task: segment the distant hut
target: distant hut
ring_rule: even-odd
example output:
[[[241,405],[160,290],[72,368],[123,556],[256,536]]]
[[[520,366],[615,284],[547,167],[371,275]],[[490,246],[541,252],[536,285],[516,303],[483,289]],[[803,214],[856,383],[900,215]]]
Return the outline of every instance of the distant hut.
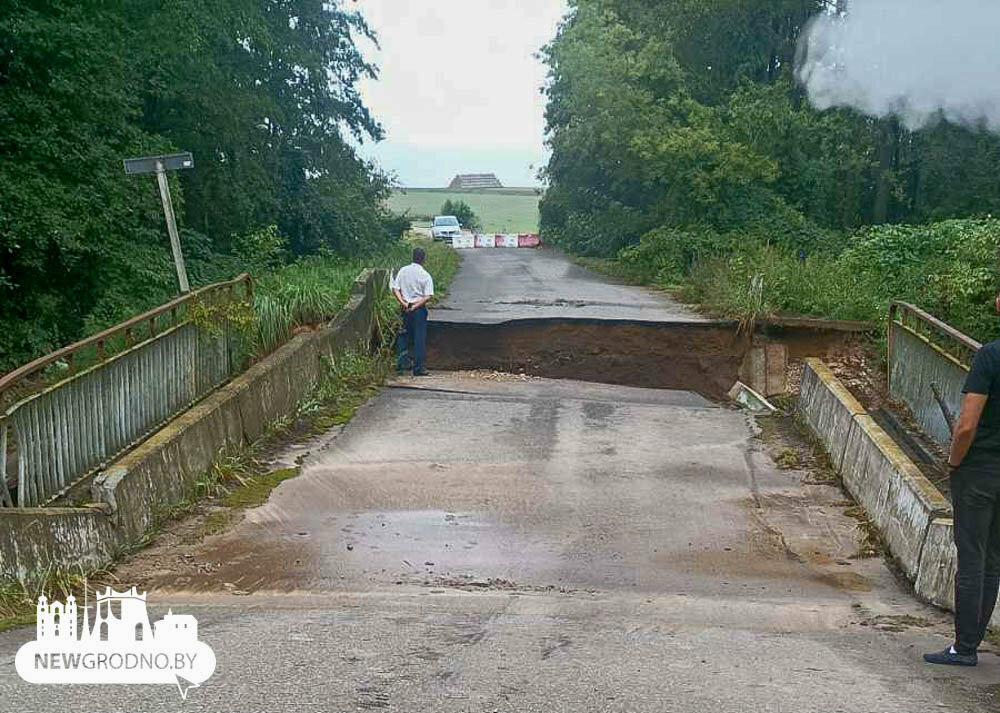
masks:
[[[495,174],[491,173],[485,174],[457,174],[450,184],[448,189],[484,189],[503,188],[503,186]]]

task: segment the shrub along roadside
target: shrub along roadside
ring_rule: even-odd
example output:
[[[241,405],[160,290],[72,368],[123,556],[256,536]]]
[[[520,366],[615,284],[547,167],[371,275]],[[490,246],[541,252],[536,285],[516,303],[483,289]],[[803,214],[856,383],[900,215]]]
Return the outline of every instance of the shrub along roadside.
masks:
[[[196,310],[196,323],[208,327],[222,319],[244,336],[244,350],[248,356],[259,358],[269,353],[288,340],[296,328],[317,325],[332,318],[349,298],[351,288],[358,274],[367,267],[397,269],[410,262],[413,247],[422,246],[427,253],[426,267],[434,277],[439,295],[444,294],[458,267],[459,259],[457,252],[445,244],[424,240],[398,243],[391,248],[368,258],[348,260],[334,256],[317,256],[301,259],[292,264],[264,271],[255,281],[252,312],[246,305],[221,309],[212,307]]]
[[[1000,326],[991,304],[998,285],[998,255],[1000,251],[1000,220],[987,218],[949,221],[917,226],[889,225],[872,227],[846,238],[832,233],[817,250],[807,254],[768,241],[766,237],[744,233],[719,234],[708,230],[656,230],[644,235],[639,245],[621,250],[609,271],[634,282],[672,288],[685,301],[701,305],[715,314],[739,319],[767,315],[795,314],[886,323],[891,300],[909,301],[983,342],[1000,336]]]
[[[447,199],[442,206],[440,215],[450,215],[456,217],[463,229],[476,232],[482,229],[482,222],[468,203],[460,199]]]

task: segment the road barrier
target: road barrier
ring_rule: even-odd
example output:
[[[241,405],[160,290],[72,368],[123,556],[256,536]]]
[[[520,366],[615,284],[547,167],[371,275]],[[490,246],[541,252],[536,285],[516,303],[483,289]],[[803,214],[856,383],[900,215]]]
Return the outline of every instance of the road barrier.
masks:
[[[523,234],[484,234],[466,235],[452,239],[452,247],[459,249],[484,248],[520,248],[539,247],[541,243],[538,234],[521,233]]]

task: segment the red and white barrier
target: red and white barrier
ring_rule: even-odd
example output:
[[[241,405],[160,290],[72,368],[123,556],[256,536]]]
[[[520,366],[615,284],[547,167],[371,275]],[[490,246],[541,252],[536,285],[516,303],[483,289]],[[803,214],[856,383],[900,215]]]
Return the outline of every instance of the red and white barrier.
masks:
[[[451,246],[458,249],[481,248],[512,248],[539,247],[541,243],[538,235],[534,233],[508,234],[501,234],[488,234],[464,235],[459,238],[453,238]]]

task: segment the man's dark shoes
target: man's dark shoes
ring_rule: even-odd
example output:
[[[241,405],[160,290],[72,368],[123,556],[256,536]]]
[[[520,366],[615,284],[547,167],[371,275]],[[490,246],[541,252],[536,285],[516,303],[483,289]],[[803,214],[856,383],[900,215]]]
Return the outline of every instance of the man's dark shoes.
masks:
[[[413,376],[418,377],[428,376],[429,375],[427,371],[423,371],[421,372],[415,372],[414,371]]]
[[[925,662],[935,664],[961,666],[976,666],[978,662],[978,658],[976,653],[968,654],[952,653],[952,648],[949,647],[939,652],[929,653],[923,656]]]

